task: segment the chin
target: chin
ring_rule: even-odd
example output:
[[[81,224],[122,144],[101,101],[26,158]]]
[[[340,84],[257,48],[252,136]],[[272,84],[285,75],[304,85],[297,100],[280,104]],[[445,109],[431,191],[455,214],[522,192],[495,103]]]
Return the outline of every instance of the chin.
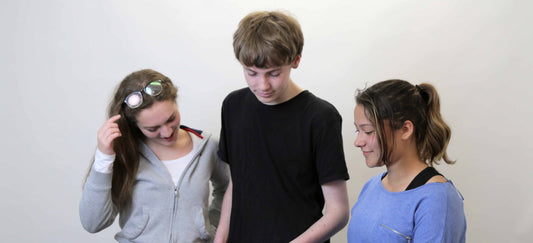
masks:
[[[376,161],[366,161],[366,163],[367,167],[372,168],[380,167],[383,166],[383,163],[380,163]]]
[[[169,146],[170,146],[176,143],[176,139],[170,140],[170,141],[162,139],[158,139],[160,140],[156,142],[160,144],[160,145]]]
[[[257,98],[261,103],[269,105],[273,103],[274,100],[270,98],[257,97]]]

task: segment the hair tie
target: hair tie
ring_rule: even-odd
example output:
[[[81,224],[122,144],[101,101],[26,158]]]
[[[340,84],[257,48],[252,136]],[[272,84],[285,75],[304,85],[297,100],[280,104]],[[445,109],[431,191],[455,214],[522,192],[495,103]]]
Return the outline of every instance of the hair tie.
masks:
[[[427,103],[428,102],[429,96],[427,92],[418,85],[415,85],[415,87],[424,101]]]

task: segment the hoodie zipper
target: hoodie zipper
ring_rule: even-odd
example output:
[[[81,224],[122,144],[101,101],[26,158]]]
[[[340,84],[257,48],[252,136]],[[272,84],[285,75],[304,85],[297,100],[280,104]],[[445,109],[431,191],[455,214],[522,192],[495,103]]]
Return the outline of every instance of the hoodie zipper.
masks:
[[[192,164],[201,153],[202,152],[204,147],[207,140],[202,139],[205,137],[200,137],[202,138],[201,143],[198,147],[198,149],[189,162],[180,176],[177,186],[174,186],[174,200],[173,211],[171,220],[170,231],[171,231],[170,238],[170,242],[172,243],[174,239],[174,232],[173,227],[175,223],[175,221],[177,210],[179,194],[179,189],[183,180],[184,177]]]
[[[174,186],[174,196],[173,211],[170,224],[171,224],[169,230],[170,228],[170,243],[173,243],[174,236],[174,232],[173,227],[176,213],[177,209],[178,193],[178,187],[176,186]]]

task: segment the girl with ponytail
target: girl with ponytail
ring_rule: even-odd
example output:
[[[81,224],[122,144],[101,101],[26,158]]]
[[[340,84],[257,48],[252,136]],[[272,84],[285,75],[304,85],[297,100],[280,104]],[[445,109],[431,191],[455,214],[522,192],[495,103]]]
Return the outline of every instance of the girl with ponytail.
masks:
[[[85,181],[80,206],[80,217],[83,227],[91,233],[99,232],[112,224],[118,214],[121,231],[114,236],[120,242],[208,242],[213,238],[219,218],[222,201],[228,182],[227,166],[217,156],[217,141],[208,133],[182,125],[176,100],[178,91],[169,78],[154,70],[144,69],[130,74],[120,83],[108,108],[108,119],[99,130],[97,136],[98,143],[93,162]],[[211,180],[213,200],[209,204],[210,182]]]
[[[364,90],[358,90],[356,97],[356,106],[354,112],[354,118],[357,134],[354,145],[361,149],[368,167],[386,166],[387,170],[369,180],[362,189],[357,202],[352,209],[348,232],[348,242],[465,242],[466,222],[463,206],[463,198],[451,181],[439,173],[433,166],[441,161],[450,164],[455,163],[448,156],[446,151],[451,135],[451,130],[441,117],[439,96],[433,85],[426,83],[415,85],[403,80],[386,80],[378,83]]]

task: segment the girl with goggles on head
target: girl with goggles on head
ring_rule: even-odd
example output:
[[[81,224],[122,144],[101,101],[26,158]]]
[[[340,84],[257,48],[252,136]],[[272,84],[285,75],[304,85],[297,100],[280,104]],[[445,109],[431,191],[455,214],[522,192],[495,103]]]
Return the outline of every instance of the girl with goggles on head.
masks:
[[[145,69],[129,74],[119,85],[109,106],[109,119],[102,125],[97,134],[98,144],[92,165],[85,182],[80,205],[80,216],[83,227],[91,233],[99,232],[112,224],[118,214],[121,231],[114,236],[118,242],[207,242],[213,238],[220,215],[220,208],[228,181],[228,175],[225,163],[221,162],[216,154],[217,142],[209,133],[187,127],[180,124],[180,115],[176,101],[177,89],[167,77],[153,70]],[[211,204],[209,206],[209,180],[213,187]]]

